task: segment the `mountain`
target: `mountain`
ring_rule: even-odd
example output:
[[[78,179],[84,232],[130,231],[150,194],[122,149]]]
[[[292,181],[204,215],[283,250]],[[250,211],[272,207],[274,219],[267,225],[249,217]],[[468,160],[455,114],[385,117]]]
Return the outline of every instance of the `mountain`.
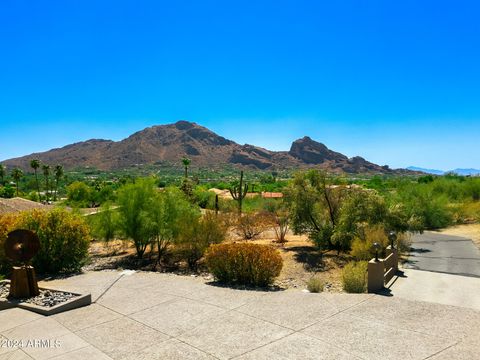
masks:
[[[441,170],[429,169],[412,166],[405,168],[408,170],[414,171],[421,172],[434,175],[444,175],[450,173],[454,173],[458,175],[467,176],[476,176],[480,175],[480,170],[471,168],[466,169],[458,168],[453,170],[445,171]]]
[[[394,170],[386,166],[380,166],[370,162],[359,156],[351,158],[327,148],[324,144],[317,142],[306,136],[293,142],[289,151],[272,151],[249,144],[241,145],[218,135],[206,128],[188,121],[179,121],[173,124],[155,126],[144,129],[120,141],[93,139],[42,152],[3,161],[8,167],[18,167],[29,171],[29,161],[35,158],[50,164],[61,164],[67,169],[84,168],[88,167],[103,170],[114,170],[149,164],[179,164],[181,158],[185,156],[192,159],[192,166],[201,167],[219,168],[226,165],[256,169],[283,169],[315,167],[338,173],[398,174],[411,172],[401,169]]]
[[[418,167],[412,166],[410,166],[406,168],[408,170],[422,172],[427,174],[438,175],[442,175],[446,173],[442,170],[430,169]]]
[[[478,169],[469,168],[467,169],[458,168],[450,171],[449,172],[457,173],[455,174],[466,176],[470,175],[471,176],[476,176],[480,175],[480,170]]]

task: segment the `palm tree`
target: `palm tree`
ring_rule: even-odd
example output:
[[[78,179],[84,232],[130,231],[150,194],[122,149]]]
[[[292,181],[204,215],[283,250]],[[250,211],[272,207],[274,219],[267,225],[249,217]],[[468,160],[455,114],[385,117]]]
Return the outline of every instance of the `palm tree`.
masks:
[[[11,173],[12,177],[14,180],[16,184],[16,195],[18,198],[19,194],[19,182],[20,180],[23,176],[23,172],[22,170],[18,168],[14,168]]]
[[[38,196],[39,202],[40,200],[40,186],[38,178],[38,173],[37,171],[40,166],[40,160],[36,159],[32,159],[30,162],[30,166],[34,171],[36,182]]]
[[[55,202],[57,200],[58,188],[59,182],[63,176],[64,175],[63,166],[61,165],[56,165],[54,170],[55,182],[55,193],[54,198]]]
[[[184,164],[185,172],[185,178],[188,178],[188,168],[191,163],[191,160],[185,157],[182,160],[183,166]]]
[[[1,178],[0,183],[2,185],[4,185],[4,179],[6,175],[6,169],[5,165],[1,164],[0,165],[0,180]]]
[[[43,166],[42,164],[42,169],[45,180],[46,198],[47,202],[49,199],[49,184],[50,170],[50,166],[46,164],[44,164]]]

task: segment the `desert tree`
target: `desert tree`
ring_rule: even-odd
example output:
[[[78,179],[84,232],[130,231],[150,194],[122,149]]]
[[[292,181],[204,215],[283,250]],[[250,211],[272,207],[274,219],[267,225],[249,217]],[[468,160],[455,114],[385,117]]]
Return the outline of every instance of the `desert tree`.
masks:
[[[23,176],[24,175],[22,170],[18,168],[13,168],[15,169],[12,169],[11,175],[15,182],[16,186],[16,195],[18,198],[19,194],[19,182],[20,180]]]
[[[124,237],[132,241],[136,250],[137,257],[141,259],[151,242],[152,223],[150,215],[150,211],[154,208],[154,201],[156,194],[153,181],[149,179],[143,179],[131,184],[126,184],[119,190],[117,203],[118,205],[118,223],[120,226],[120,230]]]
[[[6,173],[6,169],[5,165],[1,164],[0,165],[0,184],[3,185],[4,185],[5,181]]]
[[[35,177],[37,190],[38,197],[40,200],[40,186],[38,176],[38,169],[39,169],[41,165],[40,160],[36,159],[32,159],[30,162],[30,167],[33,169]]]
[[[191,163],[191,160],[189,158],[185,157],[183,158],[182,159],[182,163],[184,167],[184,176],[187,180],[188,176],[188,169]]]
[[[57,200],[58,190],[59,183],[62,178],[64,174],[63,166],[61,165],[56,165],[54,170],[55,184],[55,191],[54,200]]]
[[[340,246],[332,241],[332,237],[336,228],[343,199],[346,195],[346,189],[342,187],[331,186],[328,183],[326,174],[317,170],[311,170],[307,172],[297,173],[292,183],[287,191],[287,201],[289,202],[291,217],[291,225],[295,233],[307,233],[312,241],[320,248],[326,250],[341,250]]]
[[[50,166],[47,164],[43,164],[42,167],[42,171],[44,176],[45,184],[46,199],[48,202],[49,198],[49,194],[50,178]]]

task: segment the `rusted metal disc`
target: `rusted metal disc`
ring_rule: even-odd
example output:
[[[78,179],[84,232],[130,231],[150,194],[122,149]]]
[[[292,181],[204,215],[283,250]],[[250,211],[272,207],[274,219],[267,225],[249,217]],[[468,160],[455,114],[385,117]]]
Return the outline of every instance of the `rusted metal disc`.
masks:
[[[4,245],[5,253],[7,257],[14,261],[27,262],[31,259],[37,254],[40,249],[40,242],[37,234],[32,231],[28,230],[18,229],[20,230],[15,230],[9,233]]]

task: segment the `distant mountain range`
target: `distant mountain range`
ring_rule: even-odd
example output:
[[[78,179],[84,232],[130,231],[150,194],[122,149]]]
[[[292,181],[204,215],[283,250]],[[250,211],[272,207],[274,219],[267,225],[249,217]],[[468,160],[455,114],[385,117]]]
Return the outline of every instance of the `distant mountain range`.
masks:
[[[42,152],[3,161],[8,167],[19,167],[25,170],[30,170],[29,163],[32,158],[52,165],[61,164],[67,169],[84,168],[94,168],[102,170],[114,170],[143,165],[179,164],[182,157],[186,156],[192,160],[192,166],[216,168],[227,165],[262,170],[302,168],[314,167],[336,173],[365,174],[413,174],[414,172],[403,169],[391,169],[387,165],[381,166],[370,162],[359,156],[350,158],[340,153],[328,149],[324,144],[317,142],[306,136],[293,142],[289,151],[274,151],[248,144],[242,145],[218,135],[206,128],[188,121],[179,121],[173,124],[154,126],[135,133],[123,140],[117,142],[109,140],[93,139]]]
[[[480,175],[480,170],[478,169],[469,168],[465,169],[459,168],[452,170],[446,171],[433,169],[429,169],[412,166],[406,168],[408,169],[408,170],[427,173],[428,174],[439,175],[443,175],[449,173],[454,173],[460,175],[466,176],[470,175],[473,176]]]

